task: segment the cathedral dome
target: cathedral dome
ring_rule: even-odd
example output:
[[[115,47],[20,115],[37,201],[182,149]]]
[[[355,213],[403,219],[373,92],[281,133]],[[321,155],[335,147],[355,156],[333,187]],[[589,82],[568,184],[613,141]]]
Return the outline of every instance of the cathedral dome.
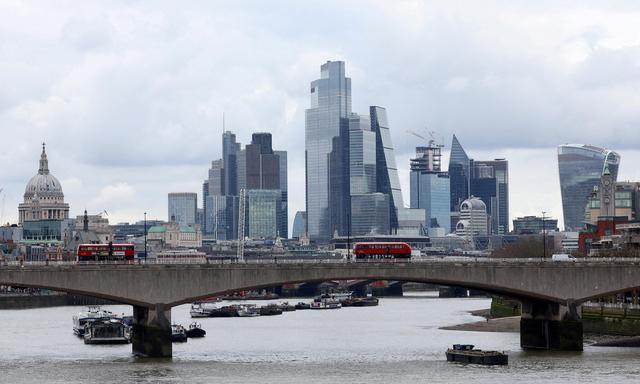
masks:
[[[48,165],[48,161],[44,145],[40,161],[40,167],[37,174],[31,178],[26,187],[24,196],[26,200],[28,198],[33,198],[36,196],[40,198],[44,197],[53,198],[63,198],[64,196],[61,185],[58,179],[49,172]]]

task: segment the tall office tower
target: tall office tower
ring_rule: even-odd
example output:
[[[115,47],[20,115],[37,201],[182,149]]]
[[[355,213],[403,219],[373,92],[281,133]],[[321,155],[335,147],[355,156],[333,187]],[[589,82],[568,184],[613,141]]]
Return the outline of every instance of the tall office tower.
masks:
[[[459,218],[459,210],[461,203],[469,197],[470,193],[470,159],[463,148],[455,135],[453,135],[448,171],[450,179],[450,191],[451,197],[450,201],[451,221],[452,219],[451,228],[454,228]]]
[[[239,196],[209,195],[206,200],[206,209],[205,224],[208,230],[208,234],[213,236],[215,240],[232,240],[237,239]]]
[[[360,115],[352,113],[349,118],[349,173],[347,178],[349,182],[351,215],[348,223],[351,227],[350,234],[355,235],[380,234],[386,235],[390,233],[390,195],[377,191],[377,134],[372,128],[370,115]]]
[[[486,204],[487,209],[487,213],[490,217],[490,228],[489,232],[493,234],[503,234],[509,232],[509,205],[508,182],[508,161],[504,159],[496,159],[491,161],[478,161],[472,160],[470,191],[471,195],[478,197]]]
[[[222,138],[222,143],[223,157],[222,157],[224,172],[224,181],[222,190],[224,195],[238,195],[237,180],[237,168],[236,159],[237,153],[240,149],[240,143],[236,143],[236,135],[229,131],[224,131]]]
[[[449,164],[449,172],[451,180],[451,211],[459,211],[461,203],[469,197],[470,165],[471,160],[454,134],[453,136]]]
[[[306,211],[297,211],[294,219],[292,231],[292,238],[299,239],[306,236]]]
[[[196,224],[197,212],[197,193],[185,192],[179,193],[168,193],[168,219],[181,225],[182,226],[192,226]]]
[[[280,207],[281,193],[278,189],[249,189],[247,192],[246,227],[246,236],[255,239],[275,239],[278,235],[278,219]]]
[[[448,173],[440,171],[441,148],[430,140],[429,147],[416,147],[416,158],[411,159],[410,170],[410,207],[424,209],[425,213],[425,222],[431,236],[437,235],[442,236],[451,233],[450,190],[450,179]]]
[[[244,150],[237,152],[238,176],[238,185],[247,190],[247,202],[246,219],[247,236],[258,238],[288,237],[288,224],[287,157],[286,151],[274,151],[272,147],[272,137],[270,133],[253,133],[251,144],[246,145]]]
[[[219,196],[224,195],[224,176],[223,159],[220,159],[212,161],[211,167],[208,172],[208,179],[207,183],[209,188],[209,195],[214,195]]]
[[[203,182],[202,191],[202,213],[203,217],[201,225],[202,233],[204,235],[210,234],[209,233],[206,225],[207,221],[206,219],[207,215],[206,211],[207,205],[207,198],[209,195],[209,180],[207,179]]]
[[[280,214],[278,220],[278,232],[280,237],[284,238],[288,238],[288,180],[287,165],[288,163],[286,151],[273,151],[279,158],[279,166],[281,198]]]
[[[577,231],[582,228],[585,217],[585,210],[591,193],[595,186],[599,185],[602,176],[607,167],[614,181],[617,177],[620,160],[620,155],[613,151],[589,145],[575,144],[567,144],[558,146],[558,159],[559,173],[565,231]]]
[[[333,139],[340,137],[341,126],[347,125],[342,121],[347,118],[351,111],[351,80],[345,76],[345,64],[341,61],[333,62],[329,61],[321,66],[321,78],[310,83],[310,108],[305,111],[305,160],[307,229],[310,240],[326,242],[332,237],[335,224],[331,222],[331,213],[329,208],[334,200],[342,201],[346,200],[343,195],[334,196],[329,193],[330,175],[340,171],[330,169],[330,155],[336,144]],[[344,193],[344,187],[340,193]],[[339,166],[342,164],[333,164]]]
[[[274,153],[271,144],[271,133],[254,133],[252,136],[252,143],[245,146],[246,189],[280,189],[280,171],[279,156]]]
[[[238,196],[225,196],[225,172],[223,159],[218,159],[213,161],[211,167],[208,172],[208,178],[205,182],[208,188],[204,206],[205,216],[204,223],[206,235],[210,235],[217,240],[228,240],[235,239],[237,235],[237,221],[233,221],[237,216],[237,208]],[[234,212],[234,206],[236,211]]]
[[[376,168],[377,192],[383,193],[389,195],[390,214],[389,217],[390,223],[389,227],[391,232],[395,233],[400,226],[399,219],[400,216],[407,218],[408,221],[418,213],[406,211],[402,214],[398,211],[405,210],[399,179],[395,158],[394,149],[391,139],[389,124],[385,107],[371,106],[370,111],[371,125],[376,134]]]

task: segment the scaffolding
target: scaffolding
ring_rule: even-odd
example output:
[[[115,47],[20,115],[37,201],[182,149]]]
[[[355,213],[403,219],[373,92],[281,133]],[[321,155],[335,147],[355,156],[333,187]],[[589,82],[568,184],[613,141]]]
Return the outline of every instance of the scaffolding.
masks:
[[[237,258],[237,262],[244,262],[244,250],[245,228],[245,217],[246,195],[246,191],[243,187],[240,191],[239,201],[238,224],[238,235]]]

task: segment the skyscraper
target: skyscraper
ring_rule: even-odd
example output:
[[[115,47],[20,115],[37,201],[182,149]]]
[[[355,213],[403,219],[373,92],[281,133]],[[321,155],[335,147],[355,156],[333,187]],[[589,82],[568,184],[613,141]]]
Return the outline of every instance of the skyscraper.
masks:
[[[440,171],[440,166],[441,148],[431,141],[428,147],[416,147],[416,158],[411,159],[410,186],[410,208],[424,208],[426,227],[432,230],[428,233],[432,235],[437,232],[436,228],[442,228],[440,235],[445,235],[451,233],[450,190],[450,179],[448,173]]]
[[[617,180],[620,158],[619,154],[610,150],[589,145],[577,144],[566,144],[558,146],[558,160],[560,184],[563,209],[564,225],[566,231],[578,231],[582,226],[585,219],[585,209],[595,185],[599,185],[602,176],[607,167],[613,180]]]
[[[389,195],[390,215],[390,229],[393,233],[399,228],[399,211],[405,209],[398,174],[395,158],[394,148],[391,140],[390,129],[385,108],[371,105],[370,110],[371,125],[376,134],[376,166],[377,192],[383,193]],[[410,215],[404,215],[409,217]]]
[[[451,211],[455,212],[459,211],[461,203],[468,198],[470,193],[469,189],[470,177],[470,160],[454,133],[452,141],[448,172],[451,180],[451,186],[450,190],[451,194]]]
[[[491,161],[478,161],[472,160],[471,183],[471,195],[481,198],[487,207],[487,214],[491,216],[491,228],[490,232],[494,234],[503,234],[509,232],[509,194],[508,161],[504,159],[496,159]]]
[[[224,179],[222,186],[223,195],[231,195],[233,196],[238,195],[237,178],[237,164],[236,166],[237,153],[240,149],[240,143],[236,143],[236,135],[229,131],[224,131],[222,139],[222,145],[223,155],[222,160],[224,171]]]
[[[179,224],[182,226],[192,226],[196,224],[197,220],[197,193],[185,192],[179,193],[168,193],[168,220]]]
[[[305,111],[305,160],[307,229],[310,240],[328,241],[331,237],[334,226],[331,220],[331,213],[329,209],[332,197],[344,201],[344,196],[329,196],[329,176],[338,171],[330,169],[330,154],[334,148],[334,139],[340,136],[341,125],[344,126],[344,121],[351,112],[351,80],[345,76],[345,64],[341,61],[329,61],[321,66],[321,78],[310,83],[310,108]]]

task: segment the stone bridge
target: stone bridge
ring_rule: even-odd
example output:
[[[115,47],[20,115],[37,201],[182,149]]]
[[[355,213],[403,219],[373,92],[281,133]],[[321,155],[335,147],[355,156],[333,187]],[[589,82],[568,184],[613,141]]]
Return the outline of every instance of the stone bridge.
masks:
[[[530,348],[572,350],[582,350],[582,326],[579,307],[582,302],[599,297],[630,290],[640,286],[640,261],[634,259],[567,262],[512,260],[481,260],[449,261],[445,259],[406,263],[396,262],[364,263],[328,262],[295,262],[232,264],[172,264],[40,265],[0,266],[0,285],[43,288],[103,298],[133,305],[134,311],[133,351],[140,356],[171,356],[172,351],[170,339],[171,307],[201,299],[245,289],[254,289],[277,286],[287,283],[361,279],[428,283],[469,288],[519,300],[522,304],[523,312],[521,323],[521,346],[526,349]]]

